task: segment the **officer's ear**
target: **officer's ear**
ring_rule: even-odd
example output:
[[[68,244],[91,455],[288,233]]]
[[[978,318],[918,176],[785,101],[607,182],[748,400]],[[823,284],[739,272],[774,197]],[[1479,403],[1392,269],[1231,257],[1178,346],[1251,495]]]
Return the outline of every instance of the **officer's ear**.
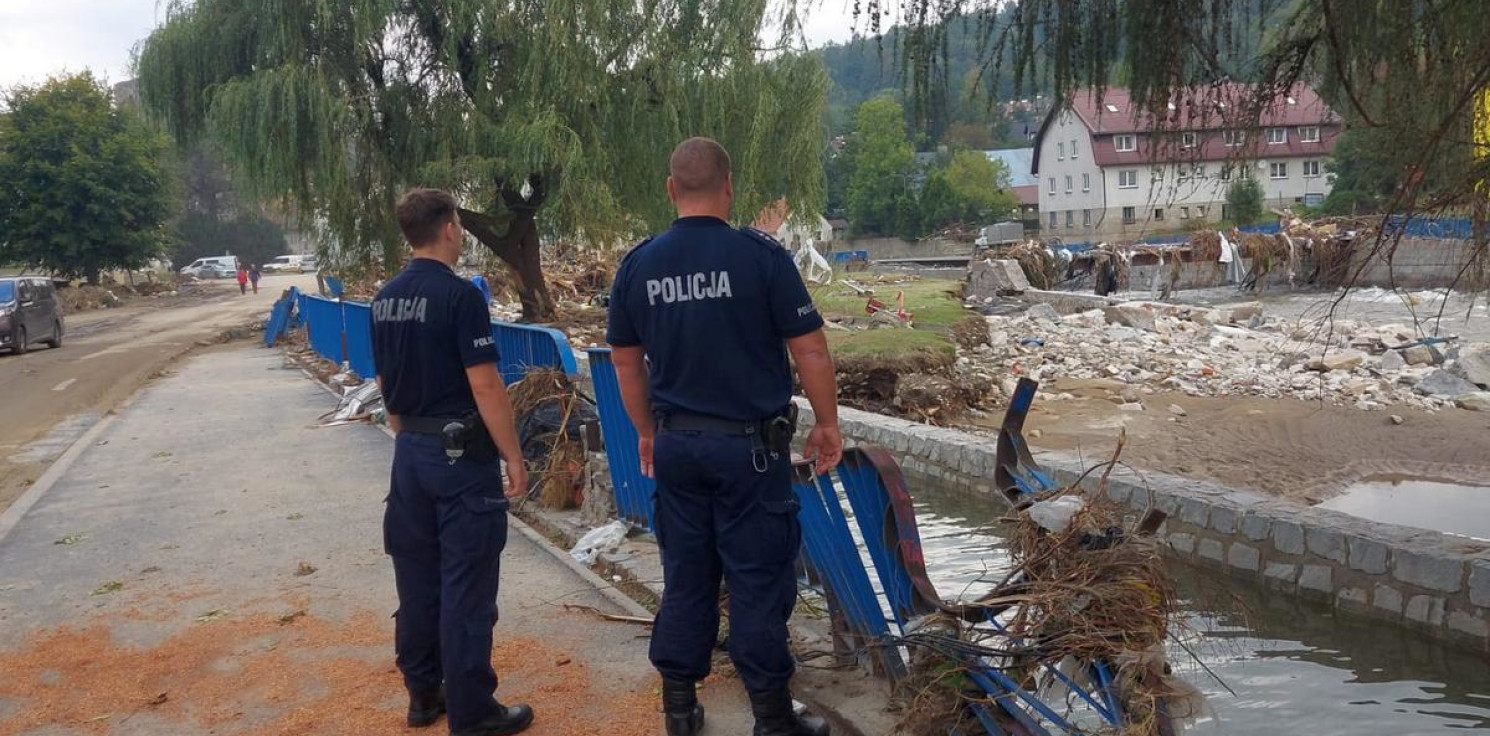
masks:
[[[733,198],[733,188],[732,173],[727,172],[724,187],[724,194],[726,198],[732,200]]]
[[[668,176],[666,183],[666,187],[668,195],[670,201],[676,204],[678,199],[675,181],[672,176]]]

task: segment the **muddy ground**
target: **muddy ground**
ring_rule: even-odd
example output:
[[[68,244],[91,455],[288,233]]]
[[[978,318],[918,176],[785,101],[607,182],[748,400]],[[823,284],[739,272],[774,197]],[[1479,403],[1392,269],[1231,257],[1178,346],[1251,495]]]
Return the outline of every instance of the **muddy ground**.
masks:
[[[1081,451],[1094,463],[1110,457],[1120,431],[1126,429],[1128,441],[1121,457],[1136,468],[1198,478],[1311,502],[1324,500],[1365,476],[1408,476],[1471,484],[1490,484],[1490,414],[1452,409],[1433,412],[1406,409],[1372,412],[1299,400],[1250,397],[1192,397],[1173,391],[1144,395],[1145,412],[1124,411],[1109,397],[1130,388],[1117,382],[1056,380],[1042,385],[1042,391],[1073,394],[1076,398],[1057,402],[1036,402],[1025,429],[1033,445],[1040,448]],[[1400,426],[1392,421],[1392,414],[1404,419]],[[1183,417],[1170,410],[1171,405],[1183,411]]]
[[[240,296],[235,282],[204,282],[194,294],[145,300],[120,308],[67,316],[67,334],[61,349],[36,348],[22,357],[0,352],[0,395],[3,399],[0,426],[0,511],[9,506],[86,430],[147,382],[204,342],[214,342],[224,331],[263,319],[280,292],[292,285],[314,287],[314,276],[271,276],[262,281],[259,295]]]

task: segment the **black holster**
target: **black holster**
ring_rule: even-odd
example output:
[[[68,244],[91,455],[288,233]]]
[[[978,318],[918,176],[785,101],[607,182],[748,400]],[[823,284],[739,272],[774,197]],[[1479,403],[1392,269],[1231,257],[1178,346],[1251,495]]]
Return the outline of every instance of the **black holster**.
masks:
[[[799,408],[794,402],[788,404],[786,408],[780,415],[762,422],[762,434],[765,447],[774,453],[783,454],[789,454],[797,429],[799,417]]]

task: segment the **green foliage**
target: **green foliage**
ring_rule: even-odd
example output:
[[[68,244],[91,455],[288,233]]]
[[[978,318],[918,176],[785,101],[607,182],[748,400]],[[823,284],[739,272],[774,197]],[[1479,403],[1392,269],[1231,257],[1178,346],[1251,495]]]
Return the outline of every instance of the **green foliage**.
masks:
[[[1264,194],[1260,185],[1250,173],[1234,181],[1227,190],[1227,198],[1228,218],[1240,225],[1250,225],[1262,219],[1264,208]]]
[[[184,216],[177,228],[178,242],[172,256],[173,263],[179,268],[201,257],[230,254],[238,256],[240,263],[261,265],[289,250],[284,231],[280,226],[257,214],[247,213],[228,220],[222,220],[208,213],[192,212]]]
[[[1003,161],[990,159],[980,151],[958,151],[953,156],[947,168],[947,177],[955,194],[964,204],[964,216],[967,223],[980,225],[1006,218],[1018,207],[1018,199],[1010,189],[1010,173]]]
[[[915,167],[914,152],[907,137],[903,107],[888,96],[881,96],[861,105],[856,118],[857,125],[853,143],[853,169],[848,181],[846,201],[850,222],[856,232],[887,234],[917,229],[919,225],[914,194],[910,190],[910,179]]]
[[[139,58],[142,98],[183,141],[211,135],[244,185],[262,199],[287,199],[303,217],[323,227],[342,259],[395,261],[402,243],[390,211],[397,195],[411,184],[436,185],[459,192],[467,208],[489,216],[492,227],[517,237],[508,225],[534,215],[544,234],[608,243],[667,225],[672,215],[663,184],[667,154],[689,135],[710,135],[734,155],[737,216],[748,222],[768,203],[784,197],[794,211],[820,212],[825,196],[821,162],[827,79],[817,58],[789,51],[763,56],[758,49],[770,19],[765,2],[694,2],[616,3],[609,0],[460,0],[397,2],[386,0],[172,0],[165,24],[144,43]]]
[[[115,109],[108,90],[88,73],[53,79],[37,87],[19,86],[4,95],[9,112],[0,124],[0,260],[96,281],[101,270],[139,267],[161,254],[168,237],[165,223],[171,213],[169,184],[162,164],[167,142],[125,109]]]
[[[1328,214],[1341,215],[1368,214],[1386,211],[1399,186],[1406,178],[1405,173],[1411,170],[1410,147],[1398,145],[1390,131],[1379,128],[1350,128],[1337,139],[1332,160],[1327,163],[1327,169],[1334,177],[1333,187],[1322,208]]]

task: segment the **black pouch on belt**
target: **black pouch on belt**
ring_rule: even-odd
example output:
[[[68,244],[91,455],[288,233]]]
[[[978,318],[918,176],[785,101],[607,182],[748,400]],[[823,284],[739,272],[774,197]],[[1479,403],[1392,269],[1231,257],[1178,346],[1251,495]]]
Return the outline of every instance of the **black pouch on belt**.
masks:
[[[799,409],[795,403],[789,403],[785,410],[778,416],[764,422],[764,437],[766,446],[772,453],[785,454],[790,453],[790,448],[796,432],[799,416]]]
[[[447,454],[452,459],[468,459],[480,462],[488,462],[499,456],[493,440],[479,414],[473,414],[462,419],[450,421],[441,434],[443,444]]]

